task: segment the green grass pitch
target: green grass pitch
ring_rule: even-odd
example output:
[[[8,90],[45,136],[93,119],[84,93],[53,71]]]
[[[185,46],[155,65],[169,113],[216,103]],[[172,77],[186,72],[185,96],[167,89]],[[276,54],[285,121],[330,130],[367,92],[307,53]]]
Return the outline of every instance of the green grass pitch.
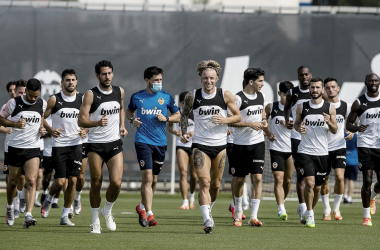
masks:
[[[290,200],[285,204],[289,217],[288,221],[282,221],[277,218],[277,207],[275,201],[261,201],[258,217],[264,223],[262,228],[250,227],[246,224],[251,211],[245,211],[247,218],[243,223],[242,227],[233,227],[231,215],[228,209],[231,199],[229,194],[220,194],[212,210],[215,223],[215,229],[212,234],[206,235],[203,231],[203,224],[202,217],[198,204],[194,210],[183,211],[179,209],[182,202],[180,195],[157,194],[154,196],[153,211],[156,215],[158,226],[150,228],[142,228],[138,223],[138,216],[134,210],[140,198],[140,194],[121,194],[113,208],[117,229],[114,233],[107,229],[104,218],[100,215],[102,231],[100,235],[90,234],[91,215],[88,194],[82,194],[82,213],[71,220],[77,225],[73,227],[59,226],[62,209],[53,209],[46,220],[40,217],[40,208],[34,208],[33,215],[37,220],[37,225],[28,229],[22,228],[23,216],[15,220],[14,227],[8,227],[5,222],[5,207],[0,217],[0,249],[321,249],[380,249],[380,243],[378,239],[380,231],[380,213],[373,216],[373,227],[362,226],[362,207],[360,202],[352,205],[341,204],[342,221],[322,221],[322,202],[318,203],[315,210],[316,228],[307,228],[299,223],[296,210],[298,203]],[[0,193],[0,203],[6,204],[5,193]],[[63,207],[63,195],[58,204]],[[104,192],[101,208],[104,204],[105,196]]]

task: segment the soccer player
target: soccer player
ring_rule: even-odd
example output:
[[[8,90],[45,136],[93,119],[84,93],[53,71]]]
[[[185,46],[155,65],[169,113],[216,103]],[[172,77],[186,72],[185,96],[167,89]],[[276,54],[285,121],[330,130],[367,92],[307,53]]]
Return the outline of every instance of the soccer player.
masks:
[[[53,138],[52,143],[52,159],[55,171],[54,180],[50,188],[49,193],[42,205],[41,210],[41,216],[44,218],[48,217],[50,210],[52,201],[55,195],[59,193],[62,188],[67,185],[64,197],[64,206],[62,215],[60,221],[60,225],[72,226],[76,225],[70,221],[69,214],[74,196],[77,177],[80,173],[81,169],[82,151],[82,138],[87,134],[87,129],[81,129],[78,125],[78,116],[82,101],[83,95],[76,92],[77,82],[76,72],[72,69],[65,69],[61,75],[62,79],[61,83],[62,91],[56,94],[52,95],[48,101],[47,108],[44,115],[46,120],[51,114],[52,123],[52,127],[45,121],[44,125],[46,129]]]
[[[279,84],[278,94],[280,97],[280,101],[267,104],[265,110],[266,118],[271,117],[272,121],[271,120],[270,130],[267,135],[270,141],[271,168],[275,180],[274,187],[274,191],[278,208],[278,217],[283,220],[287,220],[288,216],[284,204],[290,189],[291,183],[291,179],[294,168],[293,159],[291,153],[291,142],[290,138],[291,134],[290,130],[286,128],[284,117],[284,108],[287,92],[294,87],[292,83],[288,81],[284,81]]]
[[[310,92],[311,100],[297,105],[296,116],[294,127],[297,131],[301,133],[302,137],[298,149],[298,154],[297,158],[300,169],[300,176],[305,182],[304,197],[306,202],[307,210],[304,214],[306,218],[306,227],[315,228],[313,205],[314,194],[319,196],[320,187],[325,181],[326,176],[328,173],[328,132],[335,134],[337,133],[336,112],[334,106],[323,100],[322,95],[324,90],[323,85],[323,80],[319,78],[312,78],[310,81]]]
[[[215,87],[221,70],[220,65],[215,61],[211,60],[209,61],[201,61],[197,66],[197,71],[203,87],[190,92],[186,95],[181,120],[182,142],[185,143],[189,142],[190,136],[187,132],[189,112],[193,109],[195,127],[195,131],[192,142],[192,146],[194,165],[199,181],[199,194],[198,198],[203,218],[205,234],[210,234],[214,228],[214,222],[211,213],[211,209],[219,193],[219,188],[224,169],[226,156],[227,130],[227,124],[233,123],[241,121],[241,116],[238,108],[235,103],[233,95],[228,91]],[[233,116],[227,117],[227,107],[231,112]]]
[[[367,88],[366,93],[360,96],[353,104],[349,115],[347,119],[346,128],[352,132],[359,132],[357,137],[358,155],[359,161],[358,166],[363,175],[363,185],[361,190],[361,194],[363,207],[363,221],[362,225],[367,226],[372,226],[372,221],[371,217],[375,212],[376,207],[375,202],[375,197],[380,191],[380,168],[379,164],[380,158],[380,142],[379,138],[380,130],[379,123],[380,125],[380,106],[379,83],[379,78],[377,74],[373,73],[368,73],[365,78],[365,84]],[[372,178],[374,170],[377,177],[377,181],[371,193]],[[357,117],[359,120],[359,126],[354,126]]]
[[[24,168],[26,180],[26,208],[25,219],[23,225],[26,229],[37,224],[36,220],[32,216],[32,211],[34,204],[36,185],[35,181],[38,174],[40,159],[40,154],[39,141],[40,135],[46,133],[42,125],[43,118],[43,114],[46,108],[46,102],[39,98],[41,88],[41,84],[39,80],[33,78],[28,80],[26,87],[26,95],[20,96],[13,99],[9,100],[5,107],[1,110],[0,117],[0,125],[15,128],[10,136],[8,149],[9,159],[9,181],[7,187],[7,210],[6,219],[8,226],[14,225],[14,209],[13,200],[15,196],[16,189],[21,173]],[[11,116],[10,120],[6,119]]]
[[[329,204],[329,188],[328,184],[329,178],[329,173],[333,167],[335,174],[334,199],[334,204],[333,211],[335,220],[343,220],[340,211],[340,204],[342,200],[344,188],[344,175],[346,164],[346,140],[351,140],[354,134],[349,132],[349,133],[345,138],[344,133],[345,121],[349,112],[349,108],[346,102],[339,100],[338,96],[340,89],[336,79],[332,77],[324,79],[324,85],[329,101],[336,109],[336,118],[338,129],[337,134],[328,133],[329,163],[328,175],[326,177],[325,183],[322,184],[321,191],[322,202],[324,207],[323,220],[330,221],[331,219],[331,208]],[[316,199],[320,197],[315,197]]]
[[[234,127],[232,154],[234,168],[230,170],[235,179],[234,182],[235,216],[233,226],[242,226],[242,217],[243,211],[242,207],[243,197],[243,188],[247,174],[251,176],[252,187],[251,200],[251,217],[248,222],[248,225],[261,227],[262,223],[258,220],[257,216],[262,192],[262,177],[265,153],[265,144],[264,140],[263,127],[267,126],[266,117],[264,109],[264,95],[260,92],[264,84],[264,80],[265,72],[258,68],[247,68],[244,73],[244,80],[243,91],[238,92],[234,97],[236,105],[239,109],[242,118],[241,122],[229,124],[229,126]]]
[[[146,88],[132,95],[126,112],[126,116],[137,130],[135,136],[135,147],[142,176],[141,193],[141,201],[136,207],[136,211],[139,216],[139,224],[143,227],[150,226],[156,226],[157,222],[152,211],[153,195],[158,177],[164,162],[167,147],[166,130],[166,122],[179,122],[180,116],[179,110],[175,103],[171,94],[162,90],[162,81],[164,70],[155,66],[147,68],[144,72],[144,80],[146,84]],[[136,116],[133,115],[137,109]],[[169,116],[168,111],[172,114]]]
[[[180,208],[181,210],[194,209],[195,205],[194,198],[197,181],[197,177],[195,172],[194,165],[192,157],[191,144],[191,137],[189,143],[185,144],[181,142],[181,131],[178,126],[175,128],[173,128],[173,123],[169,123],[168,128],[169,132],[177,136],[176,147],[176,154],[178,166],[180,174],[180,189],[183,200],[183,202]],[[188,121],[189,123],[188,127],[188,131],[192,137],[195,129],[194,128],[193,114],[194,113],[190,112]],[[179,95],[180,109],[180,113],[183,108],[184,99],[188,91],[184,91]],[[190,171],[190,190],[188,194],[187,174],[188,168],[188,164]]]
[[[92,228],[91,233],[101,234],[99,214],[101,199],[100,191],[102,183],[102,169],[103,163],[106,163],[109,173],[109,180],[110,184],[106,193],[106,202],[101,212],[106,221],[107,228],[112,231],[116,231],[116,225],[111,210],[120,192],[123,170],[123,153],[122,143],[120,136],[126,137],[127,133],[124,123],[125,118],[123,101],[124,97],[124,89],[120,87],[112,85],[113,75],[113,64],[109,61],[104,60],[99,62],[95,65],[96,77],[100,84],[85,93],[83,103],[80,109],[78,121],[79,126],[85,128],[89,128],[88,137],[88,160],[91,179],[90,200],[92,215]]]

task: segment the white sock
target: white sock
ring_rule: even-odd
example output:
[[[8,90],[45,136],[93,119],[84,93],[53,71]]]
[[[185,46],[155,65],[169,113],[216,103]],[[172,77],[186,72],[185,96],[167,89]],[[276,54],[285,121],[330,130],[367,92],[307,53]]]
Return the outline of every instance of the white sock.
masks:
[[[188,198],[191,204],[192,203],[194,202],[194,198],[195,192],[191,194],[189,191],[188,196],[190,198]]]
[[[375,189],[371,190],[371,199],[374,199],[375,198],[377,194],[374,190]]]
[[[14,204],[11,205],[7,204],[7,208],[14,208]]]
[[[350,196],[348,196],[347,199],[348,202],[352,202],[352,197]]]
[[[45,191],[44,189],[42,193],[45,195],[48,195],[49,192],[47,188]]]
[[[189,200],[188,199],[184,199],[183,201],[183,205],[185,205],[189,206]]]
[[[245,206],[249,206],[249,199],[248,194],[247,185],[248,184],[244,183],[243,192],[243,205]]]
[[[27,189],[23,188],[20,194],[20,199],[25,199],[25,194],[26,190]]]
[[[149,215],[153,215],[153,212],[152,211],[148,211],[146,214],[147,219],[149,216]]]
[[[282,214],[286,214],[286,212],[284,204],[279,204],[278,207],[278,211],[280,215]]]
[[[32,215],[30,212],[26,212],[25,214],[25,218],[29,216],[33,216]]]
[[[145,208],[143,204],[141,203],[143,202],[140,202],[139,207],[140,210],[145,210]]]
[[[81,198],[81,193],[82,191],[77,192],[79,191],[75,191],[74,201],[75,200],[80,200]]]
[[[41,192],[37,191],[36,192],[35,200],[38,200],[38,197],[40,193]]]
[[[52,203],[58,204],[58,202],[59,198],[53,198]]]
[[[201,205],[200,207],[202,214],[204,223],[208,220],[210,219],[210,206],[208,205]]]
[[[346,198],[346,200],[348,196],[345,194],[343,194],[343,198]]]
[[[233,207],[235,207],[234,197],[231,202],[231,207],[235,208]]]
[[[71,212],[73,211],[73,206],[72,204],[70,208]]]
[[[22,191],[20,191],[17,189],[16,188],[18,198],[19,196]]]
[[[370,212],[370,208],[368,207],[369,208],[364,208],[363,206],[363,217],[366,218],[371,218]]]
[[[329,204],[329,194],[324,195],[320,196],[322,197],[322,201],[324,210],[324,214],[328,214],[331,213],[331,208]]]
[[[308,215],[309,216],[311,216],[313,222],[314,218],[314,211],[312,210],[306,210],[304,214],[307,220]]]
[[[307,211],[307,208],[306,203],[300,203],[299,206],[301,210],[302,214],[306,212],[304,211]]]
[[[68,208],[64,207],[63,210],[62,217],[60,218],[68,217],[68,216],[70,209],[71,208]]]
[[[235,211],[241,211],[243,210],[242,207],[243,196],[239,197],[235,197]]]
[[[107,214],[111,214],[111,211],[113,206],[115,202],[108,202],[106,199],[106,202],[102,210],[103,210],[104,214],[109,215]]]
[[[260,203],[260,200],[258,199],[251,199],[251,207],[252,205],[251,214],[251,218],[256,219],[257,219],[257,215]]]
[[[51,203],[53,199],[53,203],[55,203],[54,200],[54,194],[52,197],[49,193],[46,198],[48,202],[50,202]]]
[[[15,208],[15,210],[19,210],[19,197],[17,194],[13,200],[13,204]]]
[[[99,217],[99,213],[100,207],[98,208],[91,208],[92,216],[92,221],[93,225],[95,223],[100,223]]]
[[[340,211],[340,204],[342,200],[343,195],[335,194],[334,195],[334,206],[333,211],[336,212]]]
[[[215,204],[215,200],[214,202],[211,202],[210,209],[211,212],[213,205]]]

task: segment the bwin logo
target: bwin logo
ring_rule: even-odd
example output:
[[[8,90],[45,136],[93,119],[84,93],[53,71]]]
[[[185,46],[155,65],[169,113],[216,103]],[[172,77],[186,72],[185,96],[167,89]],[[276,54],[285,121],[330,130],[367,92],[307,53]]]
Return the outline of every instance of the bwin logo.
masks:
[[[25,117],[21,116],[20,119],[24,119],[26,123],[38,123],[40,122],[40,118],[36,117],[37,116],[29,117]]]
[[[120,113],[120,109],[115,107],[113,108],[115,109],[106,110],[103,108],[102,107],[101,114],[102,116],[106,114],[107,115],[119,114]]]
[[[325,121],[321,121],[319,118],[317,121],[310,121],[306,119],[305,121],[305,125],[308,126],[323,126],[325,125]]]
[[[142,108],[141,110],[141,114],[144,115],[152,115],[161,114],[162,112],[162,110],[158,109],[146,109]]]
[[[275,120],[275,124],[281,124],[281,120],[277,119]]]
[[[338,118],[336,119],[337,123],[343,123],[344,122],[344,118]]]
[[[380,118],[380,112],[377,114],[371,114],[367,113],[366,116],[367,119],[373,119]]]
[[[247,111],[247,115],[255,115],[262,114],[263,109],[259,108],[256,110],[252,110],[248,109]]]
[[[215,115],[219,113],[220,113],[220,109],[215,109],[213,106],[213,108],[205,110],[202,110],[202,108],[199,109],[199,115]]]
[[[79,113],[76,113],[75,111],[72,113],[65,113],[62,111],[60,115],[61,118],[78,118]]]

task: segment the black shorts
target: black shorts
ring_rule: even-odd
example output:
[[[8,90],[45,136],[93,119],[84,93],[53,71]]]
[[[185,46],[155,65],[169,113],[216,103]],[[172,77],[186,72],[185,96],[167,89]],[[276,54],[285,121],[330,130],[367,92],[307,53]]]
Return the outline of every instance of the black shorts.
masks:
[[[52,173],[53,169],[54,169],[53,164],[52,157],[50,157],[44,156],[43,158],[43,162],[42,166],[43,164],[44,173],[42,174],[46,175]]]
[[[285,171],[286,163],[287,159],[291,156],[292,156],[292,153],[288,152],[282,152],[274,150],[270,150],[271,163],[271,167],[272,171],[280,171],[284,172]]]
[[[135,147],[137,155],[137,158],[140,166],[140,170],[146,170],[151,169],[153,173],[153,175],[159,175],[163,165],[167,148],[167,146],[157,146],[139,142],[135,142]]]
[[[347,165],[346,168],[344,175],[344,178],[348,178],[350,180],[356,181],[357,179],[358,172],[358,168],[357,164],[356,166],[351,165]]]
[[[335,150],[333,151],[329,151],[329,171],[328,171],[330,174],[331,169],[343,168],[344,170],[346,167],[346,148],[342,148],[342,149]]]
[[[87,146],[88,148],[88,143],[83,143],[82,146],[82,159],[88,158],[87,157],[88,153]]]
[[[4,161],[3,174],[9,174],[8,159],[8,153],[6,152],[4,152]]]
[[[380,169],[380,149],[372,148],[370,148],[358,147],[358,157],[359,161],[358,166],[360,171],[367,170],[372,170],[379,171]]]
[[[301,140],[291,138],[291,148],[293,160],[295,168],[299,168],[297,163],[298,149],[299,145],[301,141]]]
[[[217,146],[208,146],[200,144],[194,143],[193,143],[191,148],[192,150],[196,148],[210,157],[210,159],[214,159],[219,153],[225,149],[226,149],[227,145]]]
[[[265,156],[265,142],[261,142],[256,144],[250,145],[238,145],[234,144],[233,146],[232,153],[234,161],[234,166],[235,172],[232,176],[243,178],[249,174],[262,174],[265,161],[264,162]],[[231,174],[233,171],[231,168]]]
[[[298,153],[298,157],[297,160],[299,161],[300,171],[300,177],[301,179],[305,177],[314,176],[315,178],[315,184],[316,186],[320,186],[324,183],[325,183],[326,176],[328,175],[328,155],[322,156],[317,156],[300,153]]]
[[[79,176],[81,171],[82,159],[82,144],[78,145],[63,147],[52,147],[52,156],[55,172],[54,179],[61,178],[67,178],[70,176]]]
[[[40,162],[39,169],[43,169],[43,151],[44,150],[40,151]]]
[[[87,145],[87,149],[88,153],[93,152],[99,155],[103,160],[106,163],[113,157],[121,152],[123,152],[123,143],[120,139],[115,141],[107,143],[88,143]]]
[[[40,148],[16,148],[9,146],[8,149],[8,166],[19,167],[23,167],[24,163],[29,160],[36,157],[38,158],[41,156],[40,152]]]
[[[191,147],[188,147],[176,146],[176,153],[177,151],[178,150],[180,149],[184,151],[188,154],[189,158],[192,154],[192,152]]]
[[[226,150],[229,166],[229,173],[230,175],[234,175],[235,173],[235,168],[233,166],[234,163],[232,153],[233,147],[233,143],[227,143],[227,147]]]

